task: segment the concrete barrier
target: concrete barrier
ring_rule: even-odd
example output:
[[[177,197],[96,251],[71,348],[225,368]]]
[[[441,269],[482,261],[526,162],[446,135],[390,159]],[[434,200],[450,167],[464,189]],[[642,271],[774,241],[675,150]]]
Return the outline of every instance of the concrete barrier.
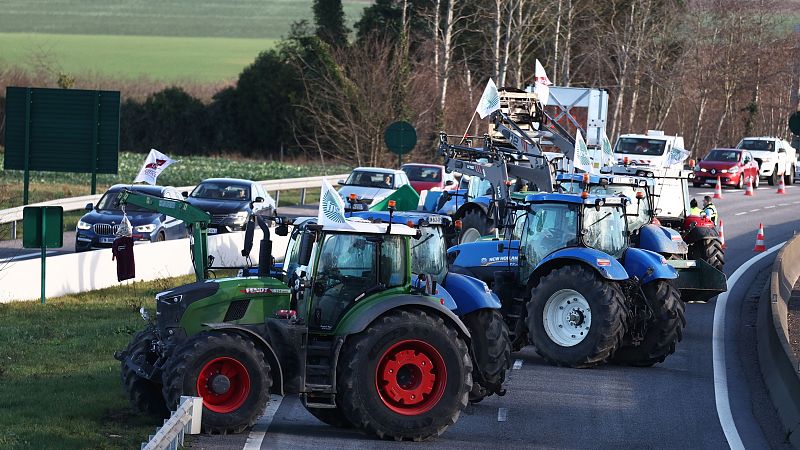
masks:
[[[121,283],[117,281],[116,262],[112,260],[111,249],[106,249],[47,257],[46,264],[46,298],[84,292],[137,281],[148,281],[194,273],[190,255],[189,238],[155,243],[138,244],[134,248],[136,278]],[[40,299],[41,259],[31,259],[8,263],[0,267],[0,303],[21,300],[35,300]],[[244,232],[208,236],[209,254],[214,256],[214,267],[241,267],[247,265],[247,261],[240,254],[244,241]],[[283,258],[289,237],[277,236],[272,232],[273,254],[279,260]],[[262,237],[261,231],[256,229],[251,257],[252,264],[258,265],[258,244]]]
[[[770,281],[770,292],[769,305],[761,304],[759,308],[758,326],[758,349],[760,366],[766,386],[787,434],[788,439],[794,447],[800,449],[800,361],[794,356],[789,342],[788,325],[788,304],[791,297],[793,287],[800,276],[800,235],[788,242],[778,254],[774,263]]]

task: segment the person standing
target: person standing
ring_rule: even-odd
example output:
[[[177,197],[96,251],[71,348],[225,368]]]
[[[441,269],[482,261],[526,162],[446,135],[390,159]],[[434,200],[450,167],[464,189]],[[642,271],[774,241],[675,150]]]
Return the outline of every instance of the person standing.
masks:
[[[716,225],[718,222],[718,215],[716,207],[713,203],[711,196],[705,195],[703,201],[704,207],[703,211],[705,212],[707,217]]]
[[[689,215],[694,216],[700,216],[702,211],[698,206],[698,204],[697,200],[693,198],[690,202],[690,208]]]

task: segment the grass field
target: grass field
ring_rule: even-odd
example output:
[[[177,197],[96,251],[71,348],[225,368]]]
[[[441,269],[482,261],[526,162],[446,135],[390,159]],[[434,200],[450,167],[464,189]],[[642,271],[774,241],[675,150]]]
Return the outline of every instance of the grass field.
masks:
[[[153,307],[154,294],[169,287],[193,281],[191,276],[106,289],[77,295],[48,299],[46,306],[34,301],[0,304],[0,379],[0,449],[135,449],[161,423],[158,418],[142,415],[130,407],[121,386],[119,362],[113,358],[113,353],[125,347],[134,333],[145,326],[137,311],[139,306]]]
[[[234,2],[220,2],[216,0],[180,0],[117,2],[105,2],[93,0],[3,0],[0,18],[0,64],[30,66],[37,62],[45,62],[52,68],[78,76],[90,72],[117,78],[135,79],[143,76],[163,80],[209,82],[232,79],[262,51],[272,47],[277,40],[286,36],[292,23],[303,19],[313,22],[312,0],[238,0]],[[370,4],[370,0],[350,0],[342,2],[348,22],[352,24],[359,18],[364,7]]]

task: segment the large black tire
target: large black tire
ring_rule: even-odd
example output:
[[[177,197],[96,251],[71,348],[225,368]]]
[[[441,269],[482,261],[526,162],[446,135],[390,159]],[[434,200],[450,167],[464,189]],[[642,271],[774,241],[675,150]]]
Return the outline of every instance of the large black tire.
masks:
[[[508,328],[499,310],[484,308],[472,312],[464,316],[462,320],[469,330],[471,337],[470,345],[473,358],[473,388],[470,394],[469,401],[476,403],[501,388],[506,376],[506,371],[511,367],[511,345]]]
[[[348,420],[339,406],[335,408],[310,408],[306,406],[307,411],[319,420],[328,425],[340,428],[353,428],[353,424]]]
[[[191,338],[175,350],[174,357],[169,360],[163,375],[164,386],[163,392],[169,406],[174,407],[178,404],[181,395],[198,396],[203,397],[202,425],[204,430],[211,433],[238,433],[253,425],[264,409],[267,403],[272,383],[269,366],[262,351],[256,347],[252,341],[239,335],[222,332],[204,332]],[[218,383],[217,392],[212,388]],[[225,383],[229,388],[223,392]],[[219,376],[223,373],[230,376]]]
[[[778,166],[776,165],[775,164],[772,175],[770,175],[767,179],[769,185],[772,186],[776,185],[778,183],[778,179],[781,175],[778,175]]]
[[[702,239],[695,242],[689,246],[689,258],[694,260],[701,259],[718,270],[723,271],[724,265],[724,251],[722,248],[722,244],[719,238],[712,238],[708,239]]]
[[[581,368],[590,367],[601,363],[614,353],[621,344],[625,329],[627,313],[624,296],[618,284],[603,279],[591,268],[578,264],[570,264],[553,270],[536,281],[531,290],[531,298],[527,305],[528,313],[526,321],[531,342],[542,357],[553,365]],[[586,322],[587,316],[590,322],[587,331]]]
[[[160,417],[166,417],[169,412],[166,402],[162,394],[162,384],[142,377],[126,365],[125,360],[121,364],[121,381],[131,405],[141,412]],[[151,330],[142,330],[135,334],[131,341],[123,352],[134,362],[138,364],[145,363],[152,365],[157,361],[159,355],[152,350],[152,343],[156,338]]]
[[[753,177],[752,178],[753,188],[756,189],[760,186],[760,177],[757,172],[756,175]]]
[[[684,312],[685,306],[680,297],[679,291],[669,282],[665,280],[657,280],[641,287],[647,302],[653,312],[653,317],[648,321],[643,339],[638,345],[634,345],[626,339],[626,343],[613,354],[612,360],[618,363],[641,367],[648,367],[662,362],[675,351],[677,343],[682,340],[682,333],[686,322]]]
[[[787,185],[792,185],[794,182],[794,178],[795,168],[791,165],[787,170],[787,171],[784,175],[784,184]]]
[[[737,189],[742,189],[744,188],[745,180],[745,175],[743,174],[741,174],[737,183],[736,186]]]
[[[462,218],[462,228],[459,237],[459,243],[466,243],[476,241],[475,236],[484,236],[494,232],[495,228],[492,222],[484,212],[478,208],[472,208],[467,211]]]
[[[451,425],[455,423],[468,401],[468,395],[472,387],[472,365],[467,345],[454,328],[445,324],[442,318],[420,310],[398,310],[378,318],[363,331],[348,338],[341,353],[337,377],[338,404],[353,425],[384,439],[420,441],[441,435]]]

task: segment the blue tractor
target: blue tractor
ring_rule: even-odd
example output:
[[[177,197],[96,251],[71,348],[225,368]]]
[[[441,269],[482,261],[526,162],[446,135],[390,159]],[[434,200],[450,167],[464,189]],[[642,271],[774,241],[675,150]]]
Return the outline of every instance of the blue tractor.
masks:
[[[661,254],[628,246],[629,235],[626,217],[630,199],[623,196],[605,196],[588,194],[539,193],[529,195],[517,206],[506,240],[484,240],[458,245],[447,250],[450,270],[479,278],[491,284],[501,300],[501,310],[509,326],[515,351],[531,342],[541,356],[552,364],[573,367],[591,367],[608,359],[636,366],[652,366],[674,352],[685,326],[684,305],[673,283],[678,275]]]

